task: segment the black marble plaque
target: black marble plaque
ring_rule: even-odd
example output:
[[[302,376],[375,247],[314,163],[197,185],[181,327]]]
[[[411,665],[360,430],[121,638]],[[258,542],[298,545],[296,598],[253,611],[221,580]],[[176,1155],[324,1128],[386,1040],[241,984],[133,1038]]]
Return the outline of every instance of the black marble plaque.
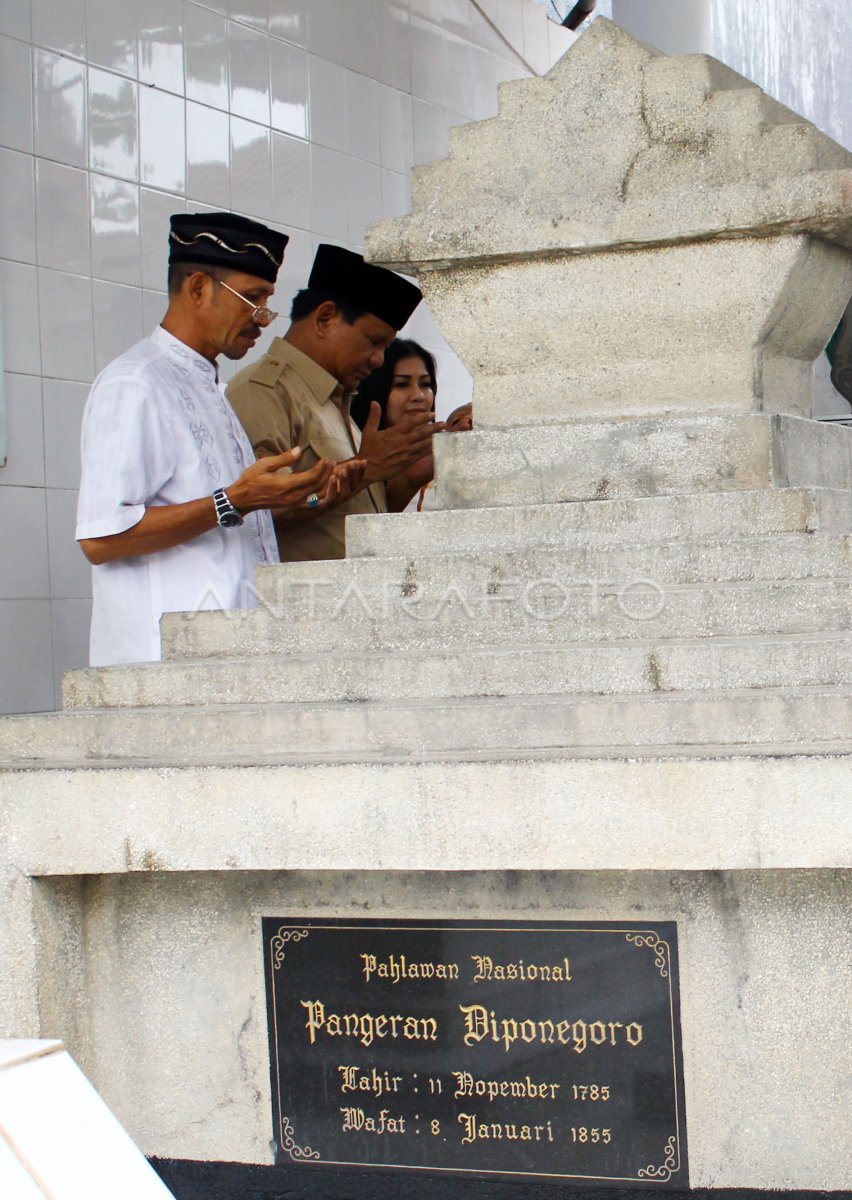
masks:
[[[588,1183],[685,1188],[688,1184],[679,1012],[676,925],[668,922],[497,922],[288,919],[263,918],[271,1066],[274,1142],[279,1165],[379,1168]]]

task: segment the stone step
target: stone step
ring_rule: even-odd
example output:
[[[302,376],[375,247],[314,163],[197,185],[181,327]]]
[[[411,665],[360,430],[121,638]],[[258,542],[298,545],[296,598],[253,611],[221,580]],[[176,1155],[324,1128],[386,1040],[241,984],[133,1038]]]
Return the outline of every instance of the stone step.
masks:
[[[172,615],[162,621],[163,658],[172,659],[275,656],[298,653],[445,651],[460,654],[475,646],[521,650],[526,644],[570,647],[574,642],[614,642],[795,634],[848,630],[852,624],[852,585],[848,582],[812,580],[765,583],[714,583],[707,585],[661,585],[644,576],[602,581],[577,579],[564,583],[540,574],[526,580],[489,579],[485,571],[477,581],[460,569],[458,580],[450,575],[419,588],[414,574],[390,587],[362,590],[357,584],[292,590],[295,602],[284,596],[277,611],[262,606],[249,610]]]
[[[847,745],[852,711],[852,689],[808,690],[602,697],[524,696],[473,699],[374,701],[362,705],[342,702],[194,708],[114,709],[14,717],[0,720],[0,768],[96,765],[220,765],[236,762],[330,761],[359,759],[402,760],[451,754],[499,756],[530,751],[572,751],[580,755],[714,752],[721,747],[766,753],[772,747],[797,747],[797,753],[827,751]]]
[[[742,414],[730,416],[589,421],[480,431],[436,437],[434,447],[438,501],[443,508],[549,504],[577,501],[790,487],[852,489],[852,428],[795,417]]]
[[[810,532],[852,534],[852,491],[792,488],[733,491],[671,497],[659,496],[494,508],[455,508],[430,512],[350,516],[345,523],[348,558],[408,556],[453,553],[463,554],[518,550],[537,545],[559,547],[596,544],[647,543],[650,535],[662,542],[689,539],[693,540]]]
[[[494,589],[502,583],[554,579],[568,587],[584,581],[622,585],[638,579],[648,579],[661,586],[723,582],[793,581],[801,579],[850,579],[852,575],[852,536],[808,533],[785,536],[755,536],[645,543],[575,543],[559,546],[545,544],[430,554],[308,561],[257,568],[256,593],[265,603],[299,608],[312,588],[336,588],[335,602],[350,586],[357,586],[367,597],[392,588],[410,596],[417,590],[437,597],[450,582],[458,588]]]
[[[63,680],[66,709],[283,703],[539,695],[613,695],[741,689],[822,687],[852,684],[848,634],[822,634],[803,637],[703,639],[661,643],[652,640],[612,644],[579,644],[568,647],[529,645],[507,649],[470,649],[460,654],[439,649],[424,652],[265,656],[236,659],[205,659],[69,671]]]

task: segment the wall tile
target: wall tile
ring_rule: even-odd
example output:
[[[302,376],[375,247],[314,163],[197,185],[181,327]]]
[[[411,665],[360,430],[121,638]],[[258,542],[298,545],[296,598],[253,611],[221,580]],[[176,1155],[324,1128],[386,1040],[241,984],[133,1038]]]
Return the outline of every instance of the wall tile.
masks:
[[[31,263],[36,261],[34,160],[30,155],[11,150],[0,149],[0,257]]]
[[[547,15],[534,5],[525,5],[522,10],[523,26],[523,51],[525,60],[537,74],[542,75],[546,73],[550,65],[549,39],[547,25],[553,23],[548,20]]]
[[[142,188],[140,192],[141,231],[142,241],[142,281],[145,288],[165,292],[167,284],[168,241],[170,228],[169,219],[171,215],[188,209],[185,199]]]
[[[345,74],[345,97],[346,149],[349,154],[376,164],[381,161],[380,108],[380,84],[348,70]]]
[[[234,21],[240,22],[251,27],[265,35],[268,31],[269,4],[271,0],[228,0],[228,16]]]
[[[78,489],[80,480],[80,437],[83,411],[89,392],[88,384],[46,379],[43,384],[44,462],[44,475],[47,488]]]
[[[519,53],[523,53],[523,6],[515,0],[498,0],[496,15],[494,19],[495,23],[504,37]]]
[[[268,125],[270,120],[270,62],[269,41],[266,36],[235,22],[229,22],[228,32],[230,75],[230,105],[232,113],[249,120]]]
[[[38,280],[36,267],[7,261],[0,261],[0,304],[3,316],[2,327],[4,363],[7,371],[37,376],[41,370]]]
[[[263,220],[268,220],[272,205],[270,129],[232,116],[231,121],[231,147],[232,161],[231,184],[231,206],[234,211]]]
[[[472,50],[469,43],[452,34],[444,33],[443,44],[444,101],[447,107],[471,117],[475,114],[475,93],[473,71]]]
[[[116,358],[141,340],[145,333],[143,322],[142,299],[141,288],[95,280],[92,284],[96,372],[100,371]]]
[[[94,349],[92,303],[92,282],[90,278],[38,268],[39,308],[41,332],[43,371],[47,377],[91,382],[94,376]]]
[[[279,133],[272,133],[272,220],[287,226],[293,226],[306,230],[310,229],[311,211],[311,185],[310,148],[307,142]],[[286,254],[290,255],[292,247],[288,246]]]
[[[310,0],[270,0],[269,19],[269,32],[272,36],[303,47],[307,47],[308,31],[308,12]]]
[[[41,488],[9,486],[0,488],[0,561],[4,564],[0,575],[0,596],[4,599],[46,598],[49,594],[48,554],[45,493]]]
[[[415,99],[412,103],[413,135],[413,159],[415,164],[427,163],[445,158],[448,152],[446,128],[442,109]]]
[[[167,190],[183,192],[185,185],[186,167],[185,116],[183,100],[170,94],[143,87],[139,97],[140,137],[140,168],[141,182]]]
[[[439,6],[442,0],[410,0],[410,10],[412,15],[418,17],[431,21],[440,22],[440,11]]]
[[[87,275],[91,269],[88,175],[84,170],[40,159],[36,163],[36,190],[37,247],[39,264],[50,268]]]
[[[548,43],[550,66],[555,65],[573,44],[578,35],[573,32],[562,27],[554,22],[548,22]]]
[[[0,37],[0,145],[27,152],[33,152],[33,115],[32,92],[33,77],[31,51],[26,44],[5,37]]]
[[[0,468],[0,486],[15,485],[32,488],[43,487],[45,480],[45,458],[43,448],[42,387],[41,381],[37,376],[6,373],[4,378],[5,396],[6,450],[7,457],[5,465]]]
[[[187,134],[187,189],[190,194],[225,209],[230,208],[230,125],[227,113],[187,101],[186,112]]]
[[[381,175],[381,194],[382,208],[381,215],[382,219],[391,218],[404,215],[410,212],[410,193],[409,178],[407,174],[401,174],[383,169]]]
[[[402,4],[391,3],[385,5],[379,12],[380,32],[378,44],[378,69],[377,76],[379,81],[403,91],[411,92],[411,67],[410,22],[409,13]]]
[[[499,58],[477,47],[472,47],[471,51],[473,91],[473,103],[472,114],[474,120],[482,120],[497,115],[499,101],[498,86],[506,76],[506,61]]]
[[[32,40],[34,45],[78,58],[84,58],[86,51],[86,23],[85,0],[61,0],[61,4],[53,0],[32,0],[31,8],[32,20]],[[20,4],[20,0],[7,0],[5,7],[11,8]]]
[[[443,106],[443,48],[441,31],[435,26],[412,15],[410,43],[411,49],[411,71],[412,83],[411,92],[413,96],[438,106]]]
[[[46,711],[54,709],[55,699],[49,601],[45,599],[40,601],[26,600],[0,601],[0,626],[6,630],[14,630],[14,636],[0,637],[0,710],[3,714]]]
[[[184,91],[184,58],[182,16],[182,6],[171,0],[138,0],[139,62],[139,82],[181,95]]]
[[[356,159],[348,158],[347,181],[348,240],[351,245],[363,246],[365,229],[368,224],[380,219],[382,215],[382,184],[380,168],[373,164]]]
[[[271,110],[271,123],[274,128],[303,138],[309,137],[309,112],[310,96],[309,73],[309,57],[303,49],[271,40],[270,47]]]
[[[472,44],[497,55],[505,55],[512,50],[510,45],[501,34],[495,22],[497,5],[497,0],[491,0],[489,6],[480,2],[481,12],[476,9],[471,10],[471,22],[470,39]]]
[[[440,9],[440,19],[443,28],[454,35],[469,40],[470,36],[471,14],[471,6],[468,0],[441,0]],[[517,5],[517,0],[511,0],[518,7],[527,6],[527,0],[522,0],[521,4]]]
[[[140,240],[140,211],[139,188],[135,185],[105,176],[90,175],[91,197],[92,274],[97,278],[139,286],[141,282]]]
[[[166,312],[168,305],[168,295],[162,292],[144,290],[142,294],[143,310],[143,324],[145,336],[149,336],[161,322]]]
[[[46,493],[47,501],[47,520],[50,567],[50,594],[53,599],[85,599],[91,597],[91,567],[75,539],[77,490],[48,489]]]
[[[88,58],[91,63],[128,76],[135,76],[137,72],[137,0],[86,0],[87,14]]]
[[[346,0],[345,5],[336,0],[311,0],[309,10],[308,47],[313,54],[373,78],[377,75],[378,55],[377,5],[374,0]]]
[[[310,86],[310,135],[312,142],[345,152],[347,143],[345,109],[346,102],[345,81],[345,70],[335,63],[311,55],[309,62]]]
[[[34,145],[36,155],[83,167],[87,166],[86,115],[86,69],[84,65],[43,51],[34,51],[35,80]]]
[[[89,636],[91,617],[91,602],[87,599],[52,600],[50,607],[52,629],[54,676],[55,683],[54,704],[58,710],[62,705],[62,677],[68,671],[87,666],[89,659]]]
[[[290,240],[287,246],[283,265],[276,284],[275,306],[283,315],[282,319],[276,324],[281,326],[288,313],[295,293],[306,286],[315,252],[315,237],[310,233],[290,227],[285,227],[284,231],[288,233]]]
[[[345,190],[346,174],[346,155],[312,144],[311,151],[312,191],[311,226],[313,233],[321,240],[329,240],[345,244],[348,238],[348,219]]]
[[[380,85],[381,89],[380,103],[381,121],[381,165],[387,169],[407,173],[411,168],[413,160],[412,98],[405,94]]]
[[[89,146],[89,164],[92,169],[134,181],[138,180],[138,135],[137,84],[121,76],[90,67],[88,74],[89,105],[88,118]]]
[[[185,4],[184,10],[185,67],[186,73],[186,94],[188,98],[228,111],[229,104],[227,22],[221,17],[193,4]]]
[[[31,36],[31,17],[30,0],[15,0],[15,2],[0,4],[0,35],[5,35],[25,41],[29,41]]]

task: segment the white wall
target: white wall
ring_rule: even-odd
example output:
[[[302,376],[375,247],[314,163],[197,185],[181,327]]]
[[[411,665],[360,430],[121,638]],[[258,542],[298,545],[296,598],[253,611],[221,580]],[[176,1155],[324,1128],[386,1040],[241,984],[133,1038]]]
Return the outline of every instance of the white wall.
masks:
[[[528,0],[87,0],[0,0],[0,257],[8,458],[0,470],[0,713],[54,708],[62,671],[86,663],[91,573],[73,538],[81,415],[90,382],[106,363],[152,329],[164,313],[168,215],[178,210],[232,209],[284,229],[291,237],[275,303],[285,312],[294,291],[304,283],[316,242],[325,239],[360,249],[366,223],[408,211],[408,175],[413,164],[445,156],[449,126],[494,114],[498,81],[547,70],[573,39]],[[448,411],[470,387],[466,376],[425,313],[413,321],[413,333],[440,354],[441,400]]]

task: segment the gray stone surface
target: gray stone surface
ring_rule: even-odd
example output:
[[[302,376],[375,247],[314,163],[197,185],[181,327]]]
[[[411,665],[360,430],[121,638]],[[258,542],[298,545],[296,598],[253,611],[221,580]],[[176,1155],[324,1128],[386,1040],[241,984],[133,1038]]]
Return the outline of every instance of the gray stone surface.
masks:
[[[17,770],[4,775],[6,802],[17,826],[11,850],[18,873],[39,878],[143,872],[314,870],[446,872],[504,870],[637,871],[849,868],[852,862],[848,807],[851,754],[677,758],[610,757],[590,760],[555,750],[505,759],[473,754],[467,761],[307,763],[269,766],[121,767],[102,762],[81,770]]]
[[[439,587],[451,584],[461,589],[492,583],[494,591],[503,581],[555,579],[566,584],[590,580],[611,581],[614,572],[624,581],[650,577],[660,584],[687,584],[704,582],[848,578],[852,569],[852,534],[837,536],[820,532],[790,533],[785,537],[752,535],[643,540],[608,542],[593,538],[590,519],[586,537],[554,543],[527,522],[527,546],[515,548],[507,545],[457,551],[438,545],[420,552],[285,564],[258,568],[254,589],[260,604],[306,614],[314,610],[332,611],[348,590],[356,588],[370,601],[389,589],[412,599],[427,588],[437,597]],[[173,629],[194,620],[168,614],[164,622],[166,638],[171,638]],[[645,539],[654,531],[644,528]]]
[[[849,683],[852,669],[847,632],[771,637],[707,638],[665,642],[605,643],[477,649],[464,654],[449,650],[348,654],[286,655],[194,660],[70,672],[65,678],[65,701],[68,708],[109,708],[228,704],[260,704],[336,700],[363,702],[382,699],[541,694],[609,695],[674,691],[807,687]]]
[[[436,489],[441,507],[523,506],[566,502],[777,487],[840,489],[848,492],[852,487],[852,428],[807,420],[753,414],[730,418],[720,417],[589,422],[483,431],[435,439]]]
[[[341,701],[286,704],[156,708],[152,711],[133,709],[71,710],[62,714],[19,716],[0,727],[0,767],[85,767],[93,765],[168,765],[345,761],[392,762],[486,754],[504,756],[558,750],[581,756],[690,756],[768,752],[782,755],[841,752],[848,746],[848,730],[852,717],[852,680],[845,686],[706,692],[652,693],[613,696],[544,694],[515,696],[407,699],[356,704]]]
[[[370,227],[366,244],[372,260],[417,273],[435,319],[474,376],[477,425],[483,429],[615,414],[758,411],[812,414],[811,365],[829,339],[852,291],[851,154],[725,66],[702,54],[669,59],[599,18],[546,78],[504,84],[497,118],[453,130],[448,159],[416,169],[412,191],[412,214]]]
[[[850,900],[848,875],[832,871],[665,872],[493,872],[353,874],[315,870],[296,875],[283,872],[194,874],[146,873],[102,877],[91,882],[84,959],[90,984],[91,1058],[78,1056],[143,1151],[167,1156],[269,1162],[270,1097],[259,915],[386,916],[486,918],[619,919],[677,920],[679,932],[687,1116],[692,1185],[702,1187],[839,1188],[850,1185],[841,1161],[847,1126],[845,1021],[849,955],[848,926],[841,917]],[[46,979],[46,990],[62,988],[61,978]],[[145,1070],[139,1070],[139,1048],[147,1050]],[[797,1061],[797,1045],[807,1046],[807,1057]]]
[[[511,652],[539,647],[596,644],[664,643],[672,639],[756,637],[847,631],[852,623],[852,582],[802,579],[794,582],[669,584],[661,573],[565,576],[557,569],[518,576],[481,569],[477,578],[423,578],[406,584],[404,567],[397,566],[395,583],[374,590],[332,585],[318,590],[314,600],[285,601],[277,612],[257,609],[247,613],[201,613],[169,621],[168,659],[270,656],[355,653],[381,655],[397,651],[442,653],[463,660],[467,653],[490,648]],[[419,578],[412,567],[408,579]]]
[[[644,497],[607,501],[597,500],[564,504],[511,506],[483,509],[454,509],[413,513],[354,516],[346,519],[346,541],[348,558],[366,557],[415,556],[512,551],[534,545],[558,547],[605,545],[613,549],[626,542],[645,543],[650,529],[662,541],[725,538],[734,552],[741,537],[803,532],[852,533],[852,492],[827,489],[763,489],[678,496],[676,504],[668,497]],[[258,574],[258,587],[265,574]]]

